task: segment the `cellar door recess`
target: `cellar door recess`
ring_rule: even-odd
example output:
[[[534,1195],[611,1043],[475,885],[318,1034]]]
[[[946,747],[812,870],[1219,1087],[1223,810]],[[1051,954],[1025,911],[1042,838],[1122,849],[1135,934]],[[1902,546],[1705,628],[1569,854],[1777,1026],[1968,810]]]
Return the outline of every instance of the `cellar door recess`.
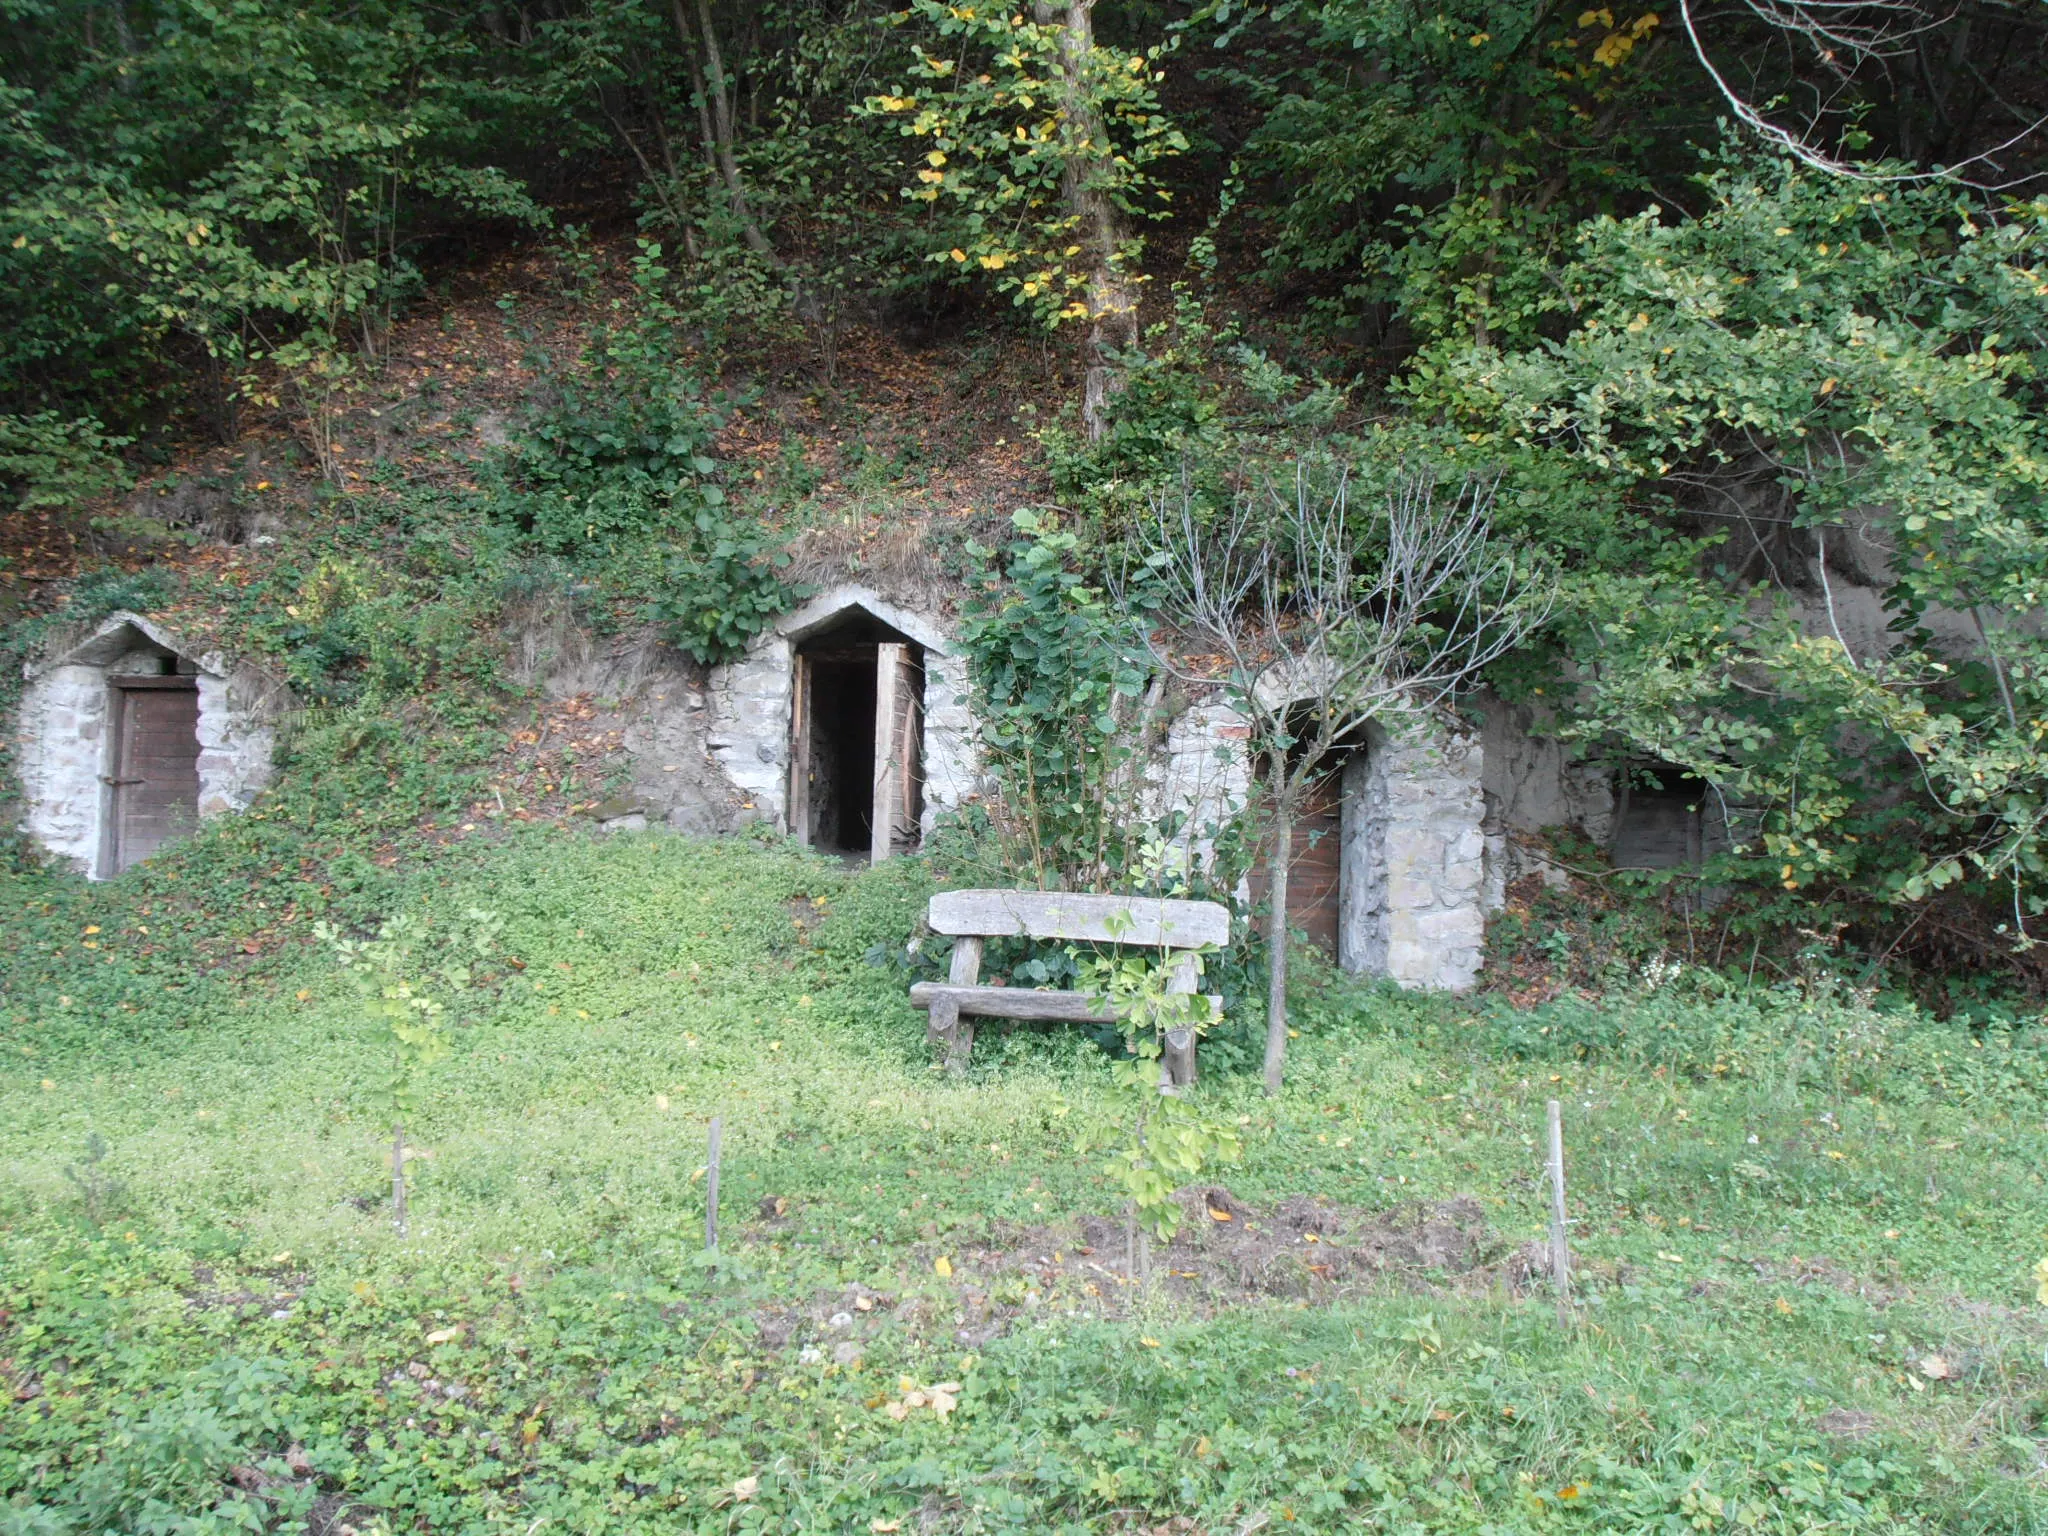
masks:
[[[1661,763],[1629,767],[1619,777],[1616,812],[1611,845],[1611,864],[1618,869],[1648,870],[1694,868],[1703,862],[1708,840],[1706,818],[1708,787],[1701,779],[1671,764]]]
[[[1332,753],[1307,791],[1293,826],[1287,905],[1289,926],[1334,961],[1340,958],[1339,929],[1343,880],[1344,823],[1347,812],[1357,813],[1343,802],[1344,767],[1361,747],[1342,746]],[[1250,892],[1255,907],[1265,905],[1269,894],[1270,836],[1250,873]]]
[[[198,818],[199,795],[198,692],[194,676],[143,676],[113,678],[111,771],[104,777],[108,788],[106,868],[115,875],[150,856],[163,846],[194,831]]]
[[[860,614],[802,643],[796,651],[792,705],[790,827],[798,840],[819,850],[878,861],[918,850],[923,806],[923,648],[870,616]]]

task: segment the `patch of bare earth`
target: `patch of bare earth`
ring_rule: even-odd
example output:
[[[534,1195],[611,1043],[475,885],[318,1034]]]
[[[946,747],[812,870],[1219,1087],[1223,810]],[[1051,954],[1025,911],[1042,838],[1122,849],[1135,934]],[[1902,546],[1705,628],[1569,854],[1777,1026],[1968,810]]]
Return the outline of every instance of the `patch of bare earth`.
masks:
[[[1160,1293],[1205,1312],[1275,1300],[1326,1305],[1367,1291],[1397,1289],[1413,1293],[1484,1290],[1502,1285],[1519,1294],[1535,1271],[1536,1255],[1505,1245],[1487,1222],[1480,1202],[1469,1195],[1372,1211],[1314,1197],[1292,1196],[1262,1212],[1219,1185],[1186,1189],[1176,1196],[1183,1218],[1168,1244],[1134,1243],[1122,1218],[1094,1215],[1068,1225],[1025,1230],[1008,1242],[961,1255],[961,1271],[973,1275],[1021,1274],[1067,1296],[1077,1289],[1104,1313],[1119,1312],[1135,1299],[1147,1276]]]
[[[1389,1289],[1411,1294],[1503,1290],[1518,1295],[1538,1284],[1542,1257],[1533,1244],[1516,1248],[1499,1239],[1473,1196],[1372,1211],[1309,1197],[1291,1197],[1262,1211],[1217,1185],[1181,1191],[1182,1221],[1171,1243],[1134,1244],[1121,1217],[1091,1215],[1067,1223],[1017,1229],[983,1245],[918,1251],[920,1269],[943,1257],[954,1295],[951,1304],[929,1296],[900,1296],[859,1286],[760,1311],[756,1319],[763,1341],[774,1348],[809,1348],[845,1367],[857,1361],[876,1334],[899,1329],[977,1349],[1032,1316],[1120,1317],[1130,1314],[1150,1294],[1198,1317],[1232,1308],[1280,1303],[1328,1305]]]

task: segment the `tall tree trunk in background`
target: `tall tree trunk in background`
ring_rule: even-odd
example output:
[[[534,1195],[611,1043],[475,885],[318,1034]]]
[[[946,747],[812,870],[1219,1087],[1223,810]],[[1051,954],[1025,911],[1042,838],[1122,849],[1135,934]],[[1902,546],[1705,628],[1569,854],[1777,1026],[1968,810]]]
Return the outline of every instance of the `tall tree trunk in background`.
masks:
[[[1090,316],[1089,361],[1084,387],[1083,420],[1092,441],[1105,431],[1107,402],[1122,386],[1116,354],[1134,348],[1138,340],[1137,287],[1119,270],[1118,257],[1128,238],[1119,209],[1093,177],[1091,157],[1078,152],[1067,157],[1063,192],[1077,224],[1074,242],[1082,246],[1090,268],[1086,302]],[[1071,144],[1100,146],[1108,142],[1105,123],[1087,95],[1085,65],[1094,45],[1091,16],[1095,0],[1068,0],[1060,49],[1063,78],[1064,132]],[[1035,0],[1034,15],[1040,26],[1054,25],[1060,18],[1053,0]]]
[[[772,256],[772,247],[753,217],[734,149],[734,124],[731,94],[709,0],[698,0],[697,9],[705,56],[704,83],[708,83],[714,163],[726,189],[729,208],[749,249],[761,256]],[[673,0],[680,24],[682,0]],[[699,85],[699,96],[703,100],[703,83]]]
[[[1267,895],[1270,905],[1267,940],[1269,971],[1268,1025],[1263,1064],[1263,1077],[1267,1095],[1277,1095],[1281,1089],[1288,1032],[1286,992],[1288,935],[1287,908],[1293,832],[1292,796],[1284,792],[1275,799],[1273,837],[1268,859]]]

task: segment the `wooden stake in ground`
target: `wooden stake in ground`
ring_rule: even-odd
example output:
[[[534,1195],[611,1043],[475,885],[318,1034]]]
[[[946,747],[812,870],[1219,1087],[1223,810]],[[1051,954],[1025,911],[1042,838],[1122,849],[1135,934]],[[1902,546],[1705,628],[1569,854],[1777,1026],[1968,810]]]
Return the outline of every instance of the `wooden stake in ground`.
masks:
[[[722,1141],[722,1116],[714,1116],[709,1125],[706,1177],[705,1247],[709,1253],[716,1255],[718,1248],[718,1219],[720,1164]]]
[[[1560,1102],[1552,1098],[1547,1105],[1549,1154],[1548,1161],[1551,1195],[1550,1253],[1552,1275],[1560,1322],[1569,1322],[1571,1315],[1570,1286],[1570,1262],[1567,1236],[1563,1145]]]
[[[394,1123],[393,1131],[392,1178],[392,1196],[395,1227],[401,1236],[407,1234],[407,1211],[405,1169],[405,1151],[402,1124]]]

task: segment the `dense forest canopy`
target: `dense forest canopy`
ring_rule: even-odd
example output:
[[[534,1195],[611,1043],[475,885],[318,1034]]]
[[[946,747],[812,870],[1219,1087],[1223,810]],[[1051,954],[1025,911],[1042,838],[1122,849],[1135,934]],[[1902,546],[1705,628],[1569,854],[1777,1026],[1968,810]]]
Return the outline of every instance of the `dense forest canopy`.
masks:
[[[2048,898],[2048,676],[2038,611],[2048,564],[2048,443],[2038,369],[2048,326],[2048,8],[2036,0],[1579,7],[1526,1],[1445,7],[1377,0],[972,6],[593,0],[469,4],[0,0],[0,472],[11,508],[68,507],[122,486],[180,440],[232,437],[266,413],[311,423],[381,364],[392,322],[482,250],[624,225],[641,240],[634,314],[588,355],[522,456],[517,536],[572,561],[596,541],[645,538],[673,578],[740,597],[682,617],[707,656],[772,607],[772,542],[721,490],[714,438],[732,396],[772,349],[795,350],[827,381],[848,327],[981,328],[1073,347],[1086,383],[1041,434],[1054,491],[1097,557],[1166,481],[1220,486],[1255,461],[1431,462],[1499,477],[1502,530],[1560,574],[1542,639],[1498,672],[1501,691],[1566,705],[1553,724],[1586,752],[1680,764],[1710,783],[1743,835],[1714,873],[1815,922],[1815,903],[1963,903],[2023,946]],[[1829,632],[1838,582],[1881,594],[1883,644]]]

